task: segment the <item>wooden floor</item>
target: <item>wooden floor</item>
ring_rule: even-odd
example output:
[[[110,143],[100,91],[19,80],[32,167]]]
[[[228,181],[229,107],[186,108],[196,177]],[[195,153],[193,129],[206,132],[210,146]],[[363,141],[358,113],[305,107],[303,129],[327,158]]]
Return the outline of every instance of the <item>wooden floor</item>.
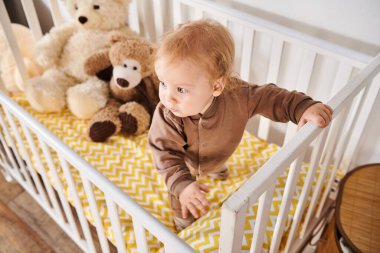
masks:
[[[334,229],[335,223],[335,219],[333,218],[321,238],[318,242],[317,251],[315,252],[320,253],[338,253],[340,252],[337,247],[335,239]]]
[[[0,253],[48,253],[52,252],[65,253],[71,253],[82,252],[78,246],[77,246],[27,193],[16,183],[8,183],[0,172]]]

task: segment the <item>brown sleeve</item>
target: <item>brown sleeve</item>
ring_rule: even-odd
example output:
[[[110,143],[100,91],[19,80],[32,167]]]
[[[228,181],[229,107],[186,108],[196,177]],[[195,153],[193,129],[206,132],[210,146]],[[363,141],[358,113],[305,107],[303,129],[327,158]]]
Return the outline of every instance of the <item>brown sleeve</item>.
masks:
[[[164,111],[162,104],[159,104],[154,113],[151,126],[149,132],[149,145],[152,152],[155,165],[160,174],[163,175],[169,192],[178,197],[185,187],[196,180],[191,174],[185,163],[185,153],[184,146],[186,143],[179,124],[168,115]]]
[[[249,117],[259,114],[272,120],[279,122],[288,122],[289,120],[296,124],[297,124],[305,110],[312,105],[319,102],[314,100],[310,97],[300,92],[287,90],[279,87],[274,84],[261,85],[263,86],[253,85],[249,85],[248,90],[248,102],[247,100]]]

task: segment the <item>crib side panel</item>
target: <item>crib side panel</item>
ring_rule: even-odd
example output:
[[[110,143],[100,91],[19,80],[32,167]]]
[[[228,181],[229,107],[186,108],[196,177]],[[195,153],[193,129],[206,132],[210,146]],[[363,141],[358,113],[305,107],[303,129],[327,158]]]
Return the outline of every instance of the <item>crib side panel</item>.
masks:
[[[269,250],[274,253],[282,250],[286,252],[298,252],[311,237],[316,225],[326,220],[332,207],[330,202],[335,198],[334,185],[349,167],[343,167],[344,153],[350,150],[348,143],[352,138],[354,130],[362,126],[360,114],[368,117],[366,103],[379,93],[380,54],[353,79],[349,81],[346,87],[330,99],[328,103],[334,110],[332,123],[326,129],[320,129],[310,123],[304,127],[274,156],[236,192],[225,202],[222,208],[222,218],[220,252],[241,251],[242,239],[242,232],[227,230],[231,227],[245,219],[246,212],[240,212],[254,205],[258,205],[258,210],[265,210],[269,213],[272,208],[267,206],[273,199],[267,199],[270,192],[278,177],[290,167],[285,186],[284,196],[281,202],[280,211],[275,223],[275,227]],[[252,252],[261,252],[263,245],[261,238],[265,236],[267,225],[266,215],[258,213],[255,223],[254,234],[252,240]],[[283,238],[285,222],[289,215],[289,204],[296,199],[295,214],[291,217],[290,228],[285,239]],[[311,143],[313,146],[310,163],[305,164],[305,152]],[[294,180],[298,181],[297,185],[302,188],[301,193],[296,197],[294,190]],[[298,175],[301,168],[306,169],[306,178],[299,178]],[[284,245],[284,248],[280,248],[280,244]],[[235,214],[233,220],[231,214]]]

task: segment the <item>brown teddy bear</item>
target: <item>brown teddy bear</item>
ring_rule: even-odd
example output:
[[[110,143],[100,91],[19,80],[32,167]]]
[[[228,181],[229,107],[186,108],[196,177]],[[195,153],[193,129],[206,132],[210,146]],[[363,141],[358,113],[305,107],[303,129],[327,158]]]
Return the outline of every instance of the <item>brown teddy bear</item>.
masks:
[[[104,80],[109,80],[111,94],[106,106],[96,113],[89,122],[89,136],[92,141],[97,142],[105,142],[108,138],[121,132],[127,135],[139,135],[149,128],[154,110],[159,100],[158,93],[158,88],[159,82],[154,73],[154,56],[155,50],[154,45],[142,38],[132,38],[128,37],[123,34],[114,32],[110,37],[111,45],[110,49],[103,50],[89,57],[85,63],[85,71],[90,75],[95,75]]]

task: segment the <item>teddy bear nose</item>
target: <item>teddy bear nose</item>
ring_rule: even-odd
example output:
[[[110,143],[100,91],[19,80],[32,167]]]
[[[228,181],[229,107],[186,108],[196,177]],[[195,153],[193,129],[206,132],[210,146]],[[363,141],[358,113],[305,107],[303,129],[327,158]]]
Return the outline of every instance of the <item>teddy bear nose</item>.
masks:
[[[116,80],[118,85],[120,85],[122,87],[127,88],[129,86],[129,82],[126,80],[122,78],[117,78],[117,80]]]
[[[78,19],[81,24],[83,24],[87,22],[88,20],[88,18],[84,16],[80,16]]]

